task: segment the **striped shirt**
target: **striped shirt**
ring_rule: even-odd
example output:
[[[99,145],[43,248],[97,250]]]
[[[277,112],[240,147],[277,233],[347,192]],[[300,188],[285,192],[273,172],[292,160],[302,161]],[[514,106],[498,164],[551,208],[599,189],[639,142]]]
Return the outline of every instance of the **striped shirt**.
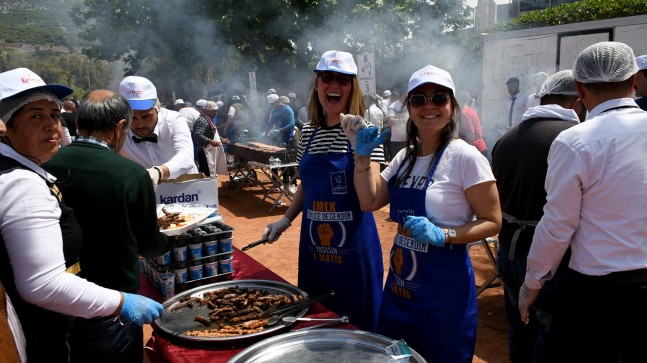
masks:
[[[312,154],[340,154],[347,153],[349,148],[348,139],[344,133],[340,124],[330,127],[322,127],[317,130],[309,123],[304,125],[302,132],[301,141],[298,149],[297,158],[297,162],[300,162],[301,158],[313,132],[317,131],[309,147],[308,152]],[[384,146],[380,145],[373,150],[371,156],[371,160],[375,162],[385,163],[383,147]]]

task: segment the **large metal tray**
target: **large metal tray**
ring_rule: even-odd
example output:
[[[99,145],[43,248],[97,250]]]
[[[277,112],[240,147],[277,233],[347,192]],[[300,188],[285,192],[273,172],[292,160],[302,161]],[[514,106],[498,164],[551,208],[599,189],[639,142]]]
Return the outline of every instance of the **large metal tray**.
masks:
[[[267,338],[249,347],[230,359],[227,363],[297,363],[308,362],[361,363],[377,362],[382,363],[389,362],[389,356],[384,349],[397,341],[381,335],[359,330],[331,329],[313,329],[296,331]],[[426,362],[419,354],[411,349],[412,356],[396,362]]]
[[[235,287],[255,289],[261,289],[273,293],[296,294],[300,294],[307,298],[307,293],[295,286],[286,283],[268,280],[230,280],[232,281],[219,282],[201,286],[183,292],[165,301],[163,305],[167,313],[164,317],[156,320],[154,324],[157,328],[173,337],[189,341],[206,342],[229,342],[265,336],[276,332],[294,323],[287,323],[281,322],[266,328],[260,332],[233,337],[197,337],[183,334],[184,332],[194,330],[208,330],[209,328],[194,320],[196,315],[207,316],[207,312],[211,309],[207,306],[194,307],[193,309],[183,308],[173,311],[170,310],[181,301],[180,300],[186,296],[195,297],[202,297],[207,292],[230,287]],[[308,306],[293,315],[298,317],[302,317],[308,312]]]

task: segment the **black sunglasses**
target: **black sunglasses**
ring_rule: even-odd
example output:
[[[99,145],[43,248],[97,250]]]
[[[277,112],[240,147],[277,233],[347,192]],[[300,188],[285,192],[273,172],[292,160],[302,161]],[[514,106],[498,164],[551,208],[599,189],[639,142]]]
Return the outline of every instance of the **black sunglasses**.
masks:
[[[347,86],[352,81],[353,77],[349,75],[339,74],[341,75],[336,75],[332,73],[320,73],[319,76],[322,82],[326,84],[331,84],[335,79],[339,85],[342,86]]]
[[[449,103],[451,97],[448,93],[440,92],[434,94],[430,97],[426,97],[425,95],[421,94],[413,95],[409,97],[409,104],[415,109],[423,108],[429,99],[434,107],[442,107]]]

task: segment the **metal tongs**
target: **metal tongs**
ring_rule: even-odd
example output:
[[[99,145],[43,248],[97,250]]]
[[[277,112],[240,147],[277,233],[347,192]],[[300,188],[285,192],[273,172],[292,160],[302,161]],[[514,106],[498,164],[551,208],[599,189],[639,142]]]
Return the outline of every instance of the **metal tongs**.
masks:
[[[324,299],[331,296],[335,296],[335,292],[333,289],[332,291],[325,293],[321,295],[303,300],[292,304],[264,312],[262,315],[268,317],[268,321],[267,325],[271,325],[275,324],[280,321],[289,322],[290,318],[290,314],[296,313],[301,310],[308,307],[314,303]],[[288,320],[284,320],[285,317]]]
[[[245,251],[252,248],[262,244],[268,243],[269,241],[269,239],[268,238],[264,238],[262,239],[257,241],[249,244],[242,248],[242,251]]]

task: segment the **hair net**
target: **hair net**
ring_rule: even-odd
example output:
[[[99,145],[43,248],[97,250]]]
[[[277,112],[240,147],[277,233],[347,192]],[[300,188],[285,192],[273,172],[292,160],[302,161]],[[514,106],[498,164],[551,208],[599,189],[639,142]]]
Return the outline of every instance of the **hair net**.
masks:
[[[582,83],[595,83],[618,82],[626,80],[638,71],[633,50],[624,43],[616,42],[600,42],[586,48],[577,56],[573,68],[573,75],[575,80]]]
[[[556,73],[548,77],[541,87],[537,94],[539,97],[543,97],[547,95],[577,95],[577,93],[573,77],[571,70],[564,70]]]
[[[4,120],[4,122],[8,124],[11,120],[13,114],[26,104],[44,99],[54,102],[60,106],[62,103],[52,91],[42,89],[31,92],[23,92],[15,96],[1,100],[0,103],[0,119]]]

